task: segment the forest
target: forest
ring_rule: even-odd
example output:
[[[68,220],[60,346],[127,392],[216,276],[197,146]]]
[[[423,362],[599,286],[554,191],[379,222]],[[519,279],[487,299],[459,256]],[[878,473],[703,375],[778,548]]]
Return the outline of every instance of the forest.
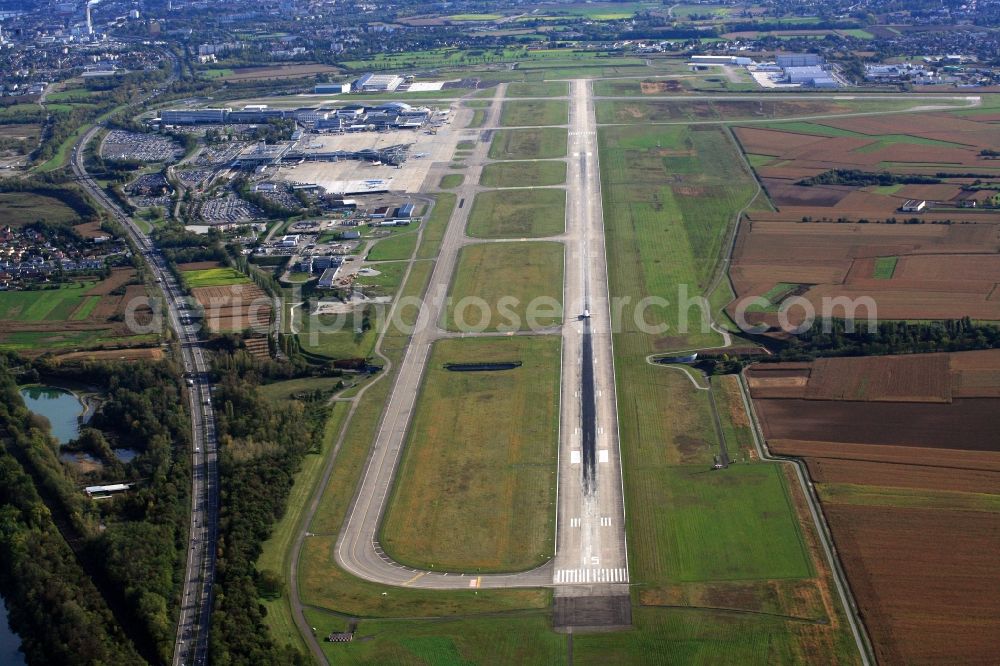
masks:
[[[17,405],[17,413],[3,414],[7,430],[17,430],[18,413],[23,410],[35,428],[28,437],[4,437],[5,450],[23,467],[52,519],[64,546],[69,549],[79,569],[98,590],[93,595],[102,600],[145,663],[167,664],[171,657],[186,544],[189,509],[190,467],[190,424],[178,370],[170,363],[57,363],[45,356],[31,363],[8,356],[21,381],[86,386],[97,394],[99,403],[91,418],[64,449],[88,453],[96,464],[87,472],[59,460],[59,448],[47,434],[47,422],[24,409],[8,371],[6,377],[7,404]],[[85,496],[80,487],[107,483],[131,483],[132,490],[97,503]],[[47,645],[57,641],[62,628],[43,623],[15,629],[25,638]],[[10,605],[35,618],[49,611],[48,603],[28,596],[26,608],[16,601]],[[102,660],[40,660],[36,663],[95,663]],[[136,455],[125,463],[114,454],[119,449],[129,449]]]

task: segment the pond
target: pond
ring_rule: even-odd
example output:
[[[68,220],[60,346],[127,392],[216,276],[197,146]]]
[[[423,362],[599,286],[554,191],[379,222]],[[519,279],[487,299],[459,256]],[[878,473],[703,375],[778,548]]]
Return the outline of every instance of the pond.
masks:
[[[84,405],[76,395],[64,389],[50,386],[29,386],[21,389],[20,393],[28,409],[47,418],[51,425],[51,432],[60,444],[65,444],[79,435],[79,419],[84,411]]]
[[[50,422],[52,434],[61,445],[66,443],[78,436],[81,415],[86,421],[85,406],[76,394],[59,387],[36,385],[22,388],[20,392],[27,408],[36,413],[46,417]],[[90,471],[98,469],[102,466],[101,461],[88,454],[79,452],[67,452],[59,456],[63,461],[77,465],[81,471]],[[113,450],[119,461],[127,463],[134,459],[139,453],[133,449],[122,448]]]

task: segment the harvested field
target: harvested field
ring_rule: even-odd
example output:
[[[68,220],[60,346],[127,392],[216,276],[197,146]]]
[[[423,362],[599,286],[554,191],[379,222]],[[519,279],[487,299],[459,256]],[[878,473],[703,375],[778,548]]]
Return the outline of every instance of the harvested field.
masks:
[[[192,288],[192,293],[204,310],[206,326],[212,330],[221,332],[230,331],[241,331],[248,328],[264,333],[268,333],[272,307],[271,298],[254,284],[239,284],[226,286]]]
[[[1000,213],[982,211],[955,210],[958,199],[966,196],[960,188],[967,180],[960,177],[949,178],[940,184],[903,185],[888,193],[878,188],[841,187],[821,186],[822,195],[816,193],[818,186],[810,187],[798,184],[802,179],[835,169],[853,169],[871,172],[888,171],[901,174],[920,174],[934,176],[939,172],[992,172],[997,165],[979,152],[984,149],[993,149],[996,143],[996,129],[984,122],[945,113],[915,114],[838,118],[780,123],[763,127],[759,125],[733,128],[747,154],[771,156],[772,160],[755,168],[779,212],[777,216],[759,215],[754,219],[797,219],[804,215],[817,218],[824,214],[832,218],[879,220],[898,215],[897,210],[907,198],[942,202],[942,210],[927,209],[919,215],[922,220],[1000,221]]]
[[[996,414],[1000,413],[1000,399],[982,398],[952,400],[951,404],[925,403],[856,402],[775,398],[757,399],[757,409],[767,438],[806,440],[828,440],[862,444],[885,444],[905,446],[992,451],[1000,451],[1000,442],[995,433]]]
[[[73,228],[80,236],[86,239],[91,239],[109,235],[101,229],[101,221],[93,221],[81,224],[74,225]]]
[[[995,433],[995,416],[1000,405],[996,398],[957,397],[960,391],[989,396],[1000,386],[1000,350],[878,358],[823,359],[810,363],[760,365],[748,372],[750,388],[772,452],[805,458],[849,580],[879,660],[884,663],[988,663],[995,651],[995,637],[1000,631],[1000,575],[994,561],[1000,545],[1000,445]],[[805,386],[768,381],[771,373],[780,381],[809,372]],[[801,398],[775,398],[779,392]],[[885,402],[920,399],[927,402]]]
[[[899,462],[876,462],[863,460],[814,457],[808,459],[809,474],[814,482],[825,484],[846,484],[962,492],[986,494],[995,492],[1000,486],[1000,471],[983,469],[966,469],[909,463],[904,449]]]
[[[823,313],[823,297],[873,298],[879,319],[939,319],[969,317],[987,320],[1000,320],[1000,299],[996,298],[995,286],[1000,280],[1000,227],[993,225],[903,225],[753,221],[742,226],[737,241],[731,273],[737,297],[762,296],[780,283],[810,285],[801,296],[813,304],[817,313]],[[889,278],[875,275],[878,257],[899,257]],[[751,313],[747,320],[775,326],[778,322],[776,313]],[[790,318],[794,323],[801,314],[793,311]],[[727,308],[735,314],[735,302]],[[857,314],[867,316],[863,307]]]
[[[996,636],[1000,634],[1000,595],[994,593],[1000,584],[1000,570],[996,565],[995,554],[1000,551],[1000,515],[969,511],[842,505],[826,503],[824,507],[842,561],[874,643],[878,660],[883,663],[990,663],[996,656]]]

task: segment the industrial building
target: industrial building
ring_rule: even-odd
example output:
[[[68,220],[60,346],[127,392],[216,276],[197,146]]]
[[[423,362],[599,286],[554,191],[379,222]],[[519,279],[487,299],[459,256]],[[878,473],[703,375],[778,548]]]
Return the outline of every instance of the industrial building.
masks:
[[[161,112],[161,123],[168,125],[220,124],[230,123],[239,124],[264,124],[271,120],[292,119],[307,129],[336,132],[379,131],[389,129],[419,129],[429,122],[433,113],[428,107],[414,107],[402,102],[391,102],[375,106],[349,105],[336,109],[326,109],[315,107],[305,107],[297,109],[273,109],[265,105],[248,105],[236,112],[231,109],[165,110]]]
[[[839,83],[832,77],[828,71],[819,66],[795,66],[784,68],[785,81],[788,83],[819,88],[834,88],[839,87]]]
[[[779,67],[784,69],[794,67],[810,67],[822,65],[825,61],[823,57],[817,54],[812,54],[800,53],[798,54],[782,54],[776,56],[776,62]]]
[[[753,64],[754,61],[748,57],[717,55],[695,55],[691,57],[692,64],[697,65],[701,64],[710,65],[724,65],[745,66]]]
[[[240,152],[236,159],[236,163],[238,167],[251,169],[263,166],[269,166],[279,164],[285,157],[294,145],[290,143],[284,143],[269,145],[261,143],[249,147]]]
[[[224,123],[231,108],[207,108],[206,109],[188,110],[165,110],[161,112],[160,117],[162,124],[167,125],[219,124]]]
[[[352,89],[351,83],[327,83],[325,84],[317,84],[314,88],[314,94],[333,94],[350,93]]]
[[[367,73],[359,78],[353,85],[353,89],[359,92],[389,92],[394,91],[405,82],[403,78],[397,75],[391,74],[383,74]]]

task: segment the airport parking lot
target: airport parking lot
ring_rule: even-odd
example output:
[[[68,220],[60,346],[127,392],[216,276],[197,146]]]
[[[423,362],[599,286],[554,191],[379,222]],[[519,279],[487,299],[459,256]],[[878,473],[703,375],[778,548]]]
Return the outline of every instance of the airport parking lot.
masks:
[[[200,212],[201,218],[210,224],[226,224],[247,222],[264,217],[262,212],[254,206],[232,193],[224,197],[207,200],[201,204]]]
[[[154,134],[143,134],[117,130],[111,130],[102,144],[101,156],[106,159],[130,160],[145,162],[165,162],[174,161],[182,157],[185,150],[173,140]]]

